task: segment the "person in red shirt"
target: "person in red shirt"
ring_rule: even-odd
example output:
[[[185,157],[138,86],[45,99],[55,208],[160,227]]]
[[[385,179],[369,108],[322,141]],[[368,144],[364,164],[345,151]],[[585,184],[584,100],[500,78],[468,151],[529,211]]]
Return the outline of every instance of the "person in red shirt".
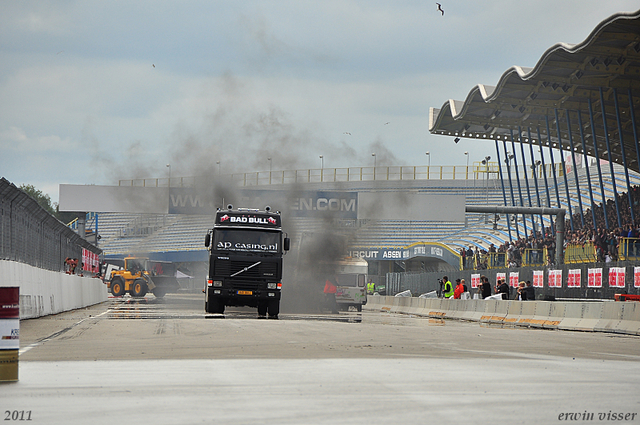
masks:
[[[338,310],[337,304],[335,296],[337,291],[337,286],[333,284],[333,283],[330,279],[326,279],[324,290],[325,300],[326,304],[329,309],[331,309],[332,313],[337,314]]]
[[[461,281],[460,279],[456,279],[456,286],[454,292],[454,299],[460,299],[461,297],[461,295],[464,291],[464,286]]]

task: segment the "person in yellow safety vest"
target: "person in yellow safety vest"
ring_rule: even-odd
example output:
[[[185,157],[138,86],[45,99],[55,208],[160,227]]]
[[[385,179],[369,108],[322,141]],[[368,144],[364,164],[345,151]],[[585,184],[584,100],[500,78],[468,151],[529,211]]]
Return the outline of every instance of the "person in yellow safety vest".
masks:
[[[367,284],[367,294],[374,294],[375,290],[375,285],[372,281],[370,278]]]
[[[444,286],[444,296],[445,298],[449,298],[453,296],[454,294],[454,290],[452,284],[449,280],[448,276],[444,276],[443,278]]]

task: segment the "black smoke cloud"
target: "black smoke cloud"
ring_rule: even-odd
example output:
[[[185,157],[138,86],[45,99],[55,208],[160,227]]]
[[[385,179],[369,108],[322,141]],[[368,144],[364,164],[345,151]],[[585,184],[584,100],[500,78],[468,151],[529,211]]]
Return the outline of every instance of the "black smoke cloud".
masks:
[[[335,158],[354,165],[373,164],[371,153],[375,151],[377,166],[397,164],[396,158],[380,139],[372,141],[365,152],[358,151],[346,142],[330,142],[317,135],[321,132],[295,122],[287,112],[276,106],[258,107],[252,103],[249,90],[230,74],[220,79],[220,86],[212,89],[209,97],[216,100],[216,106],[205,113],[198,129],[179,122],[167,140],[172,186],[185,185],[193,186],[205,203],[221,207],[228,203],[238,206],[263,209],[265,205],[237,205],[240,189],[247,183],[251,189],[269,189],[246,181],[245,174],[255,177],[256,171],[267,175],[271,166],[275,176],[277,171],[319,168],[318,154],[322,153],[326,159]],[[292,250],[285,258],[285,268],[282,312],[319,312],[322,308],[322,292],[325,279],[333,274],[330,265],[346,254],[349,242],[354,237],[351,231],[339,228],[331,216],[325,216],[315,220],[310,230],[308,222],[289,219],[286,208],[281,208],[283,215],[283,226],[292,239]],[[144,160],[144,145],[136,140],[117,161],[112,162],[108,172],[117,180],[148,178],[153,175],[152,168],[156,166],[156,175],[167,176],[164,162],[152,164]],[[305,189],[305,185],[293,184],[278,188],[290,191],[293,198]],[[335,184],[330,190],[336,190]]]

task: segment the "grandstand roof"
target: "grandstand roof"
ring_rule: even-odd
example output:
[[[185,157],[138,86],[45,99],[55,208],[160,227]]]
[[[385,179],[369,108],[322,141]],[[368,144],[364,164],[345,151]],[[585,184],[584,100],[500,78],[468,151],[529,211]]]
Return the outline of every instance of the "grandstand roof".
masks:
[[[624,165],[636,171],[640,171],[640,155],[637,151],[640,102],[640,10],[632,13],[618,13],[602,21],[582,43],[574,45],[562,43],[555,44],[548,49],[533,68],[513,66],[502,75],[496,86],[479,84],[472,89],[464,101],[450,99],[440,109],[430,108],[429,129],[431,133],[466,138],[504,140],[511,140],[512,132],[515,141],[538,144],[537,133],[541,134],[542,145],[570,151],[569,136],[574,140],[575,152],[582,153],[580,119],[589,157],[595,156]],[[590,118],[590,108],[593,114],[598,151],[596,155],[593,146],[593,133]],[[612,157],[608,156],[605,134],[609,135]],[[559,122],[560,138],[556,124],[556,116]]]

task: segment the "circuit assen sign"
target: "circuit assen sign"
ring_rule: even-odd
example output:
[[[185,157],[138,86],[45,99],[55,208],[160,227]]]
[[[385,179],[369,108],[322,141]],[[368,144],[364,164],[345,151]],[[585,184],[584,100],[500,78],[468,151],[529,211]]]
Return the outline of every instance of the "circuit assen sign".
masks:
[[[348,256],[364,259],[368,261],[399,260],[408,260],[417,257],[424,257],[437,258],[455,266],[459,266],[459,257],[454,253],[440,245],[436,244],[418,244],[405,248],[390,249],[384,248],[355,249],[348,252]]]
[[[233,194],[234,198],[225,199],[200,193],[195,188],[171,188],[169,194],[169,214],[209,215],[214,213],[217,208],[229,203],[237,207],[257,208],[262,209],[268,205],[274,210],[279,210],[291,216],[298,217],[319,217],[328,215],[334,218],[357,220],[358,202],[358,192],[315,191],[295,192],[276,190],[241,190]]]

